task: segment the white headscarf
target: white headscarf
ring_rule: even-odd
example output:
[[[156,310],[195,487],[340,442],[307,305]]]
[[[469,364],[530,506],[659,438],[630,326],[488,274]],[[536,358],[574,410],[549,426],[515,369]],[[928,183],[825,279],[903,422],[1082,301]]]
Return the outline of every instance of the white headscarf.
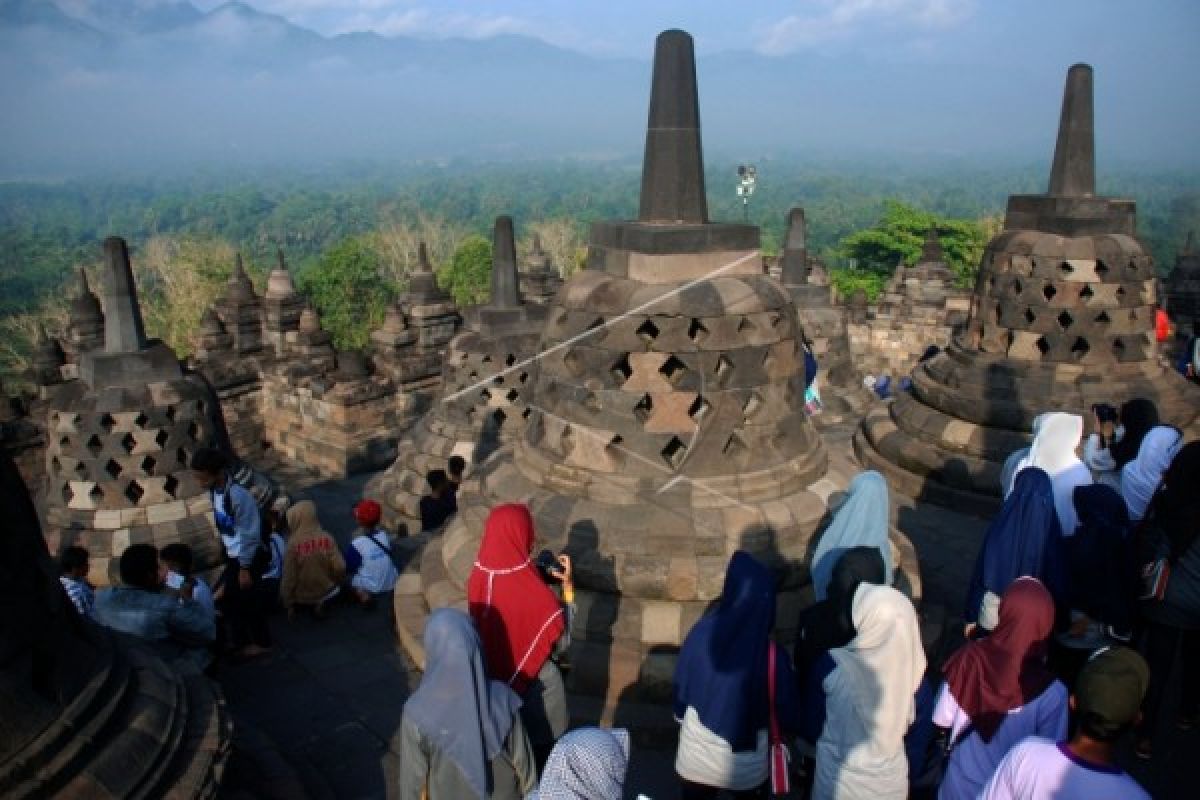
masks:
[[[838,667],[823,681],[827,697],[827,717],[818,745],[815,797],[835,796],[885,798],[906,796],[908,769],[903,739],[915,716],[914,695],[922,680],[926,665],[915,609],[910,601],[895,588],[864,583],[855,592],[851,615],[857,634],[849,645],[829,651]]]
[[[1079,524],[1073,501],[1073,492],[1076,487],[1093,483],[1093,479],[1090,471],[1076,453],[1082,439],[1084,423],[1081,416],[1062,412],[1050,412],[1041,415],[1035,420],[1034,429],[1035,436],[1026,456],[1017,463],[1013,476],[1022,469],[1032,466],[1043,469],[1051,478],[1057,515],[1064,536],[1072,536]]]
[[[1153,428],[1143,438],[1136,458],[1124,465],[1121,474],[1121,493],[1128,508],[1131,520],[1138,521],[1143,518],[1150,503],[1162,480],[1163,474],[1182,446],[1182,436],[1177,430],[1169,426],[1160,425]]]

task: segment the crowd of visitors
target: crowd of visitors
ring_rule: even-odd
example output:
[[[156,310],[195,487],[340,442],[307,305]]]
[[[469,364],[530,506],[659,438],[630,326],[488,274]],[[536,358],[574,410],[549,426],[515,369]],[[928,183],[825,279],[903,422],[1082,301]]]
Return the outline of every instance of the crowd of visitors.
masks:
[[[884,476],[869,470],[854,478],[813,550],[811,573],[815,602],[800,613],[793,652],[775,645],[777,574],[749,553],[738,550],[728,562],[722,596],[686,635],[674,673],[673,711],[680,728],[674,764],[683,798],[766,797],[794,781],[812,798],[1040,798],[1149,797],[1116,763],[1117,743],[1131,734],[1136,755],[1149,759],[1174,663],[1183,662],[1178,728],[1195,726],[1200,702],[1200,441],[1184,445],[1180,431],[1160,423],[1154,404],[1137,398],[1119,407],[1094,408],[1088,437],[1082,417],[1054,411],[1037,417],[1032,444],[1008,458],[1002,479],[1003,503],[982,540],[965,599],[963,645],[939,667],[927,663],[917,611],[905,590],[889,538],[890,501]],[[568,728],[568,704],[562,670],[575,612],[574,570],[567,554],[535,553],[536,531],[527,506],[508,503],[491,509],[467,584],[467,610],[438,609],[424,627],[425,667],[420,684],[405,704],[400,731],[402,798],[618,798],[626,795],[631,736],[624,729]],[[60,553],[61,583],[76,610],[123,634],[141,637],[174,661],[208,665],[217,641],[238,658],[252,658],[271,647],[265,620],[270,606],[309,607],[317,617],[340,594],[368,608],[398,580],[394,538],[382,527],[380,504],[366,498],[352,509],[357,530],[344,552],[321,526],[309,500],[260,514],[251,496],[230,480],[221,454],[202,450],[192,462],[198,479],[210,490],[227,560],[212,587],[195,573],[189,547],[131,545],[120,557],[120,586],[95,592],[88,581],[88,552],[71,546]],[[438,528],[453,514],[464,465],[460,458],[429,474],[430,493],[421,502],[423,527]]]

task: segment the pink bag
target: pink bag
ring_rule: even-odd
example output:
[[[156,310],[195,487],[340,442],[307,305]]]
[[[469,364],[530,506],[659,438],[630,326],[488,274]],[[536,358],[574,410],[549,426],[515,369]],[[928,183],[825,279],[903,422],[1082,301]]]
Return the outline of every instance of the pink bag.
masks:
[[[776,715],[775,698],[776,647],[773,640],[769,644],[768,685],[769,719],[769,757],[771,792],[776,796],[786,795],[790,790],[790,779],[788,767],[790,755],[786,745],[782,740]]]

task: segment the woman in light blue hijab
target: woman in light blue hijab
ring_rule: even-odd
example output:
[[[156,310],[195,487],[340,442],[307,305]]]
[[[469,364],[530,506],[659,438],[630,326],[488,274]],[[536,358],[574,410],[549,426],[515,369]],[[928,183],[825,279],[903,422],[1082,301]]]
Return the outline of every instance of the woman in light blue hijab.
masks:
[[[885,568],[885,585],[892,585],[894,570],[890,543],[888,539],[889,501],[887,482],[881,474],[873,470],[861,473],[851,481],[843,504],[836,510],[833,520],[820,538],[812,559],[811,573],[816,599],[820,601],[826,598],[835,565],[844,553],[855,547],[869,546],[878,548],[883,559]]]

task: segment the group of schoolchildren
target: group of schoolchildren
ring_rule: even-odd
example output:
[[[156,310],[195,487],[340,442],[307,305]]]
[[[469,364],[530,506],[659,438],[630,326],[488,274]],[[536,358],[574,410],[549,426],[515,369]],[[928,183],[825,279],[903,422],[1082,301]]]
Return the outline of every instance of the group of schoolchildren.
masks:
[[[398,577],[393,537],[380,525],[383,510],[377,502],[366,498],[352,508],[358,529],[344,551],[320,525],[315,504],[307,500],[288,506],[285,499],[262,512],[251,492],[232,480],[226,456],[213,448],[196,451],[190,465],[197,483],[210,493],[216,524],[221,537],[223,560],[211,585],[193,570],[194,551],[185,543],[174,543],[159,549],[147,543],[127,547],[119,561],[119,584],[97,593],[88,581],[89,553],[80,546],[67,546],[59,553],[60,581],[78,612],[120,633],[149,641],[167,658],[209,668],[216,653],[227,653],[234,661],[255,658],[271,652],[271,638],[267,618],[272,609],[283,608],[291,619],[299,609],[308,609],[317,618],[325,617],[330,603],[342,597],[370,610],[379,596],[391,592]],[[429,474],[430,494],[421,500],[422,523],[437,528],[456,510],[455,494],[466,463],[456,456],[447,465],[449,472],[437,469]]]

